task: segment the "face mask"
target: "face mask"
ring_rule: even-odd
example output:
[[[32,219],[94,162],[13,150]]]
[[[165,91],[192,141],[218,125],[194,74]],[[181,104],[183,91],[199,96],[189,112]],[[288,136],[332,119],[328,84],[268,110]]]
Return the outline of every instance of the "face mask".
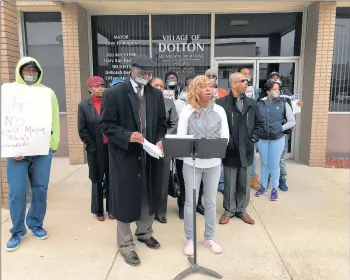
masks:
[[[167,81],[167,85],[170,87],[174,87],[177,86],[177,81],[170,81],[168,83]]]
[[[214,84],[216,84],[216,79],[214,78],[210,79],[209,80]]]
[[[146,86],[149,82],[150,80],[149,79],[145,79],[141,77],[136,76],[135,79],[134,77],[135,82],[141,86]]]
[[[277,92],[273,92],[272,94],[271,92],[271,96],[276,99],[277,98],[279,97],[280,93],[280,92],[275,93]]]
[[[23,79],[25,82],[34,83],[37,81],[38,77],[39,76],[33,76],[27,75],[29,76],[23,76]]]

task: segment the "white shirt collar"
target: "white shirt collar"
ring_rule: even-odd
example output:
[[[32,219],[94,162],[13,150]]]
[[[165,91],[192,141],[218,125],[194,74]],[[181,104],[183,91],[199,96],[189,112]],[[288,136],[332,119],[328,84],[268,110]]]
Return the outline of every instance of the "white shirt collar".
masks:
[[[130,81],[134,90],[134,91],[137,95],[137,88],[140,86],[131,78],[130,77]],[[141,96],[143,96],[144,90],[144,86],[142,86],[141,92]]]

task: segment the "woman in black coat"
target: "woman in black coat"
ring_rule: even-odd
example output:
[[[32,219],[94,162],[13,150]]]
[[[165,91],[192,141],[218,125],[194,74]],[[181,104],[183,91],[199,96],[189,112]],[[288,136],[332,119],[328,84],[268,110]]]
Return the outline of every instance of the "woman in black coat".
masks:
[[[80,138],[86,146],[88,164],[89,168],[89,177],[92,182],[91,209],[91,212],[96,215],[98,221],[104,221],[103,190],[105,187],[106,205],[106,210],[110,219],[114,219],[109,213],[109,163],[108,140],[98,127],[102,96],[104,89],[104,81],[101,77],[93,76],[88,79],[87,84],[89,88],[90,96],[79,104],[78,109],[78,130]]]
[[[168,194],[170,171],[170,165],[173,158],[164,155],[163,162],[162,183],[162,187],[158,210],[155,215],[155,219],[162,223],[167,223],[166,215],[167,211]],[[168,98],[164,98],[166,117],[167,134],[175,134],[177,130],[178,118],[175,104],[173,100]],[[156,88],[158,88],[162,93],[164,90],[164,83],[162,79],[158,77],[152,79],[151,85]]]

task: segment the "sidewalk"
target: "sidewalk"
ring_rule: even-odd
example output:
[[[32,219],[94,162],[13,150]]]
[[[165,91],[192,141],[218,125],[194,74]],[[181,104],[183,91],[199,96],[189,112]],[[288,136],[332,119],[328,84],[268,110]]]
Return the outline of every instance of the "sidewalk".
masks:
[[[216,239],[222,246],[225,252],[221,255],[212,255],[203,244],[204,220],[198,215],[199,244],[198,242],[199,264],[221,273],[226,280],[246,279],[257,280],[311,279],[338,280],[349,279],[349,170],[311,168],[288,161],[289,193],[280,193],[280,201],[270,203],[268,196],[257,198],[252,194],[248,212],[257,221],[254,226],[247,225],[237,219],[233,219],[228,225],[217,225]],[[5,252],[4,248],[9,237],[8,231],[11,226],[8,211],[2,211],[2,279],[9,280],[153,280],[169,280],[188,267],[187,259],[183,254],[184,239],[183,224],[177,217],[177,208],[175,200],[169,198],[168,217],[168,225],[154,223],[154,236],[160,241],[162,249],[154,251],[137,242],[136,249],[142,261],[141,266],[135,268],[126,265],[116,249],[116,221],[98,222],[90,213],[90,183],[88,179],[87,166],[68,166],[68,159],[54,159],[49,194],[48,210],[44,226],[49,232],[50,238],[44,241],[36,240],[29,232],[18,251],[10,253]],[[217,220],[222,213],[222,195],[218,194]],[[185,279],[212,279],[199,274]]]

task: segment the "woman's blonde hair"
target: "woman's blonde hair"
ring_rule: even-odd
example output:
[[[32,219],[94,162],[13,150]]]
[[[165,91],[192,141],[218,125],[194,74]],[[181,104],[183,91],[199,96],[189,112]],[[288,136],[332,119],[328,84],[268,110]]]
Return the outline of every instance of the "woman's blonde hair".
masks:
[[[199,102],[200,98],[199,97],[200,93],[200,89],[204,87],[209,83],[211,82],[207,76],[203,75],[199,75],[194,78],[189,85],[188,92],[187,94],[189,103],[194,109],[198,117],[200,114],[200,106]]]

